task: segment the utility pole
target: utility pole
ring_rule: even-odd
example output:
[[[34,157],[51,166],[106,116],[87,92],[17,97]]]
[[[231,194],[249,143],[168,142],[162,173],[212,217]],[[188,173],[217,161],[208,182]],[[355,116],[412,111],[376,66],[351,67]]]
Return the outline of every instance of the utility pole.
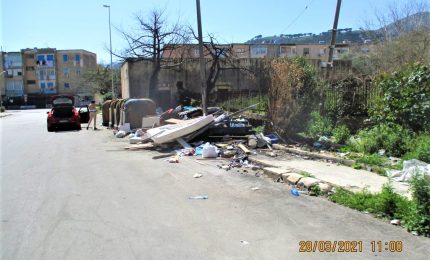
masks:
[[[327,64],[330,68],[333,67],[333,54],[335,47],[337,30],[339,14],[340,12],[341,2],[342,2],[341,0],[337,0],[337,4],[336,8],[335,17],[333,25],[331,41],[330,43],[328,60]]]
[[[110,9],[110,5],[103,5],[103,7],[108,8],[109,12],[109,30],[110,48],[110,64],[111,78],[112,100],[116,99],[115,98],[114,83],[114,75],[112,61],[112,45],[111,28],[111,18]]]
[[[199,51],[200,71],[201,89],[202,99],[202,103],[203,115],[207,115],[206,93],[205,74],[205,65],[204,61],[203,44],[202,30],[201,19],[200,4],[200,0],[196,0],[197,14],[198,31]]]

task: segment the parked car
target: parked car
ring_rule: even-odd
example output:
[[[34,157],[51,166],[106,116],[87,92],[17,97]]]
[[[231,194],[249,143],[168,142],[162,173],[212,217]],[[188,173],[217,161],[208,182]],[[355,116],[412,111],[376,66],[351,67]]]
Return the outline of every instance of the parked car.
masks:
[[[76,108],[74,106],[74,96],[59,95],[52,98],[52,108],[47,114],[47,130],[50,132],[54,131],[58,127],[70,127],[73,129],[81,130],[81,123],[87,123],[89,120],[89,111],[87,106]]]

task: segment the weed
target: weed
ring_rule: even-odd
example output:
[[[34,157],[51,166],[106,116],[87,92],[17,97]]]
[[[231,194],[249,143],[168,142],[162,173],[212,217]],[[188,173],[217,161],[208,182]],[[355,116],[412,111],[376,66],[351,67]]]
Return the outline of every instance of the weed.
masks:
[[[303,175],[303,177],[310,177],[315,178],[315,176],[308,172],[304,171],[303,172],[302,170],[301,175]]]
[[[362,169],[362,165],[355,163],[351,166],[353,169]]]
[[[368,165],[384,166],[387,162],[388,160],[386,157],[380,156],[377,154],[372,154],[370,155],[364,155],[361,157],[357,158],[356,162],[361,163]]]
[[[315,196],[317,196],[321,195],[321,190],[319,186],[317,185],[315,185],[311,187],[310,190],[311,194]]]
[[[339,204],[341,204],[360,211],[367,211],[378,216],[393,218],[394,217],[403,219],[409,211],[409,206],[407,198],[395,193],[391,185],[385,184],[380,193],[370,193],[369,191],[365,190],[355,193],[338,187],[335,192],[329,196],[330,200]]]
[[[332,123],[330,119],[326,117],[321,116],[318,112],[315,111],[310,114],[311,118],[308,123],[307,130],[307,134],[311,137],[315,139],[316,139],[321,136],[329,136],[331,135],[332,127]]]
[[[333,136],[335,139],[336,143],[343,144],[350,138],[350,132],[348,128],[344,125],[340,125],[342,126],[336,126],[333,130]]]
[[[265,128],[263,124],[262,126],[258,126],[253,128],[252,130],[257,134],[262,133],[264,132],[264,128]]]
[[[395,156],[401,156],[405,153],[407,149],[407,145],[410,139],[411,133],[410,131],[398,125],[381,124],[369,129],[361,130],[357,136],[353,137],[348,140],[347,144],[352,151],[359,152],[367,154],[372,154],[376,153],[381,149],[385,149],[388,155]]]
[[[410,159],[418,159],[425,162],[430,163],[430,135],[428,134],[424,134],[424,133],[419,135],[415,138],[410,141],[408,145],[408,152],[403,158],[407,160]]]
[[[406,226],[408,230],[412,230],[416,231],[420,234],[430,237],[430,176],[423,174],[416,174],[411,181],[411,189],[412,193],[413,203],[412,209],[406,220]]]

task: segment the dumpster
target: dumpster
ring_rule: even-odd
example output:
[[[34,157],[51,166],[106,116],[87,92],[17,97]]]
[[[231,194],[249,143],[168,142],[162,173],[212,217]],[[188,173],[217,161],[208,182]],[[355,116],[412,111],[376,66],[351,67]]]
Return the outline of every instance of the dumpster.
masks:
[[[102,105],[102,125],[108,127],[109,125],[109,111],[111,100],[106,100]]]
[[[154,101],[150,99],[128,99],[124,104],[124,123],[130,123],[130,128],[133,129],[141,128],[142,126],[142,118],[149,115],[155,115],[156,113],[156,105]]]
[[[113,100],[110,104],[110,125],[111,127],[115,127],[115,111],[116,105],[119,100],[117,99]]]

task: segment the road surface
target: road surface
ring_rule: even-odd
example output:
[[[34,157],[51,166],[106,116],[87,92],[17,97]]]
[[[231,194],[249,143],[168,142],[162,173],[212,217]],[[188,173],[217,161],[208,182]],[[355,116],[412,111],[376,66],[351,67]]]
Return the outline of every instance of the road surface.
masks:
[[[123,151],[124,140],[114,139],[110,130],[103,129],[99,131],[87,130],[48,133],[46,129],[46,110],[26,110],[22,111],[12,111],[10,116],[1,118],[1,259],[277,259],[391,259],[427,259],[430,254],[430,239],[414,236],[403,229],[366,215],[330,202],[323,198],[304,196],[294,197],[284,184],[275,183],[266,178],[231,171],[227,172],[217,168],[214,163],[197,161],[190,158],[182,158],[178,164],[170,164],[164,160],[151,160],[157,152],[141,151]],[[349,241],[362,242],[362,252],[311,252],[299,253],[300,241]],[[402,241],[403,247],[401,252],[385,252],[385,242]],[[382,241],[382,252],[372,252],[371,241]],[[192,195],[208,195],[208,200],[189,200]],[[203,174],[202,178],[192,178],[195,173]],[[256,192],[251,187],[260,187]]]

